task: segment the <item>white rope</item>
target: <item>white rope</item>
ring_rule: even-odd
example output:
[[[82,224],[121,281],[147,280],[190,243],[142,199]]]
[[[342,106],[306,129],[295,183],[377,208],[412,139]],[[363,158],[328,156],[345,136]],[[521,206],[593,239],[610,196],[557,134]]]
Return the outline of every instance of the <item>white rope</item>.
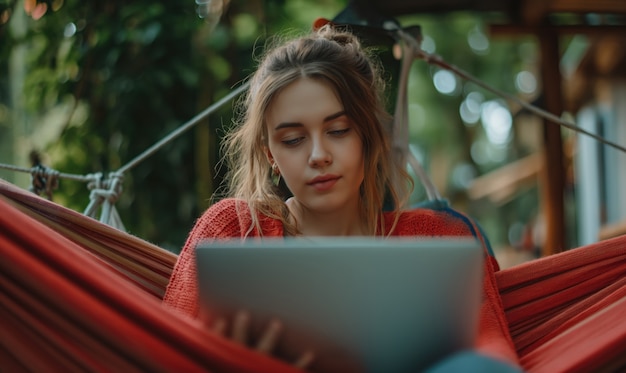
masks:
[[[33,174],[33,172],[37,172],[37,166],[30,168],[26,168],[13,165],[6,164],[0,163],[0,169],[3,169],[11,171]],[[87,182],[91,180],[90,175],[82,175],[63,173],[58,172],[56,176],[61,179],[68,179],[83,182]]]
[[[226,96],[197,115],[189,121],[181,126],[164,138],[149,148],[125,165],[118,170],[119,173],[124,173],[132,168],[164,146],[166,145],[185,132],[197,124],[206,117],[244,91],[250,86],[247,82],[232,91]]]
[[[91,190],[90,197],[90,202],[84,212],[84,215],[91,217],[95,219],[97,210],[101,209],[99,221],[103,223],[114,227],[125,232],[125,228],[116,210],[115,205],[122,191],[122,186],[123,174],[115,172],[116,173],[110,173],[108,179],[102,180],[102,173],[94,174],[94,178],[87,186]]]
[[[402,50],[401,70],[398,85],[398,92],[394,116],[393,137],[393,145],[398,162],[402,165],[408,164],[412,168],[425,190],[428,200],[440,200],[441,196],[438,190],[419,161],[409,149],[409,129],[408,106],[408,85],[410,70],[415,57],[413,44],[407,43],[401,44]],[[418,43],[415,38],[407,34],[404,34],[416,43]],[[395,180],[396,183],[400,181]]]
[[[197,115],[135,158],[117,171],[109,174],[108,178],[104,179],[102,173],[80,175],[61,173],[41,165],[30,168],[26,168],[0,163],[0,168],[12,171],[30,173],[32,177],[31,191],[38,193],[45,192],[51,200],[51,190],[56,188],[59,177],[88,183],[87,187],[91,190],[89,203],[84,212],[86,216],[97,218],[97,210],[102,210],[99,218],[101,222],[119,229],[125,232],[125,228],[117,211],[115,205],[122,191],[122,182],[124,173],[142,161],[198,123],[248,88],[250,83],[245,83]]]

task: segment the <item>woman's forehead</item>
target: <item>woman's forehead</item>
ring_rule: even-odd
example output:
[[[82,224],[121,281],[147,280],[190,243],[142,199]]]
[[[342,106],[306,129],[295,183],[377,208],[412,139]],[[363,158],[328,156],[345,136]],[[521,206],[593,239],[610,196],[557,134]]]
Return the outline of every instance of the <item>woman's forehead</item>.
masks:
[[[265,116],[266,123],[271,127],[279,125],[282,123],[301,123],[309,121],[322,120],[338,112],[343,112],[344,107],[329,83],[318,80],[307,78],[301,78],[291,83],[284,88],[275,96],[269,104]]]

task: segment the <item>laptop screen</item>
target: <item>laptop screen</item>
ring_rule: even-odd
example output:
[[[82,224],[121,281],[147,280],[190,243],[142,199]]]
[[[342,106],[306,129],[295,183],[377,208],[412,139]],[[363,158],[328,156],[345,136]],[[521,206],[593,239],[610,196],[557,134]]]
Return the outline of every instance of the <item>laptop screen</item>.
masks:
[[[287,359],[296,358],[301,351],[314,350],[316,358],[311,370],[323,372],[413,372],[425,368],[447,355],[473,346],[477,332],[483,273],[483,254],[478,242],[470,238],[447,238],[427,239],[421,238],[325,237],[312,240],[304,238],[276,239],[224,240],[200,243],[196,250],[201,308],[213,317],[231,317],[237,310],[247,310],[252,316],[252,333],[260,333],[272,318],[280,319],[285,327],[276,353]]]

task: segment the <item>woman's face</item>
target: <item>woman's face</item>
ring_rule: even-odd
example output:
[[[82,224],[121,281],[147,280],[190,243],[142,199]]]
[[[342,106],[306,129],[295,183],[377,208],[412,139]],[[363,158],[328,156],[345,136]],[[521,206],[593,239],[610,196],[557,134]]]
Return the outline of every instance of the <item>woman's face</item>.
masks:
[[[275,97],[266,114],[266,121],[268,136],[268,158],[277,164],[283,179],[295,198],[301,206],[314,212],[325,213],[353,207],[357,212],[360,201],[360,187],[364,179],[364,165],[363,144],[354,127],[354,123],[345,115],[343,106],[331,88],[322,82],[306,78],[302,78],[290,84]]]

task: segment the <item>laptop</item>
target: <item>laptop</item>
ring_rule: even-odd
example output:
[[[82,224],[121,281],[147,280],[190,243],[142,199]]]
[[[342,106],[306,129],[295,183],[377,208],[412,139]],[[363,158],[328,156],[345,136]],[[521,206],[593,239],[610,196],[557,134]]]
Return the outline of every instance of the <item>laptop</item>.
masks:
[[[259,336],[273,318],[281,319],[284,328],[274,354],[293,362],[305,350],[315,351],[315,360],[309,370],[313,372],[417,372],[458,351],[471,348],[476,338],[482,293],[483,253],[479,243],[471,238],[419,238],[329,237],[310,239],[306,238],[254,239],[245,240],[235,239],[199,243],[196,252],[201,307],[211,318],[226,317],[229,321],[238,310],[247,310],[251,315],[252,340]]]

